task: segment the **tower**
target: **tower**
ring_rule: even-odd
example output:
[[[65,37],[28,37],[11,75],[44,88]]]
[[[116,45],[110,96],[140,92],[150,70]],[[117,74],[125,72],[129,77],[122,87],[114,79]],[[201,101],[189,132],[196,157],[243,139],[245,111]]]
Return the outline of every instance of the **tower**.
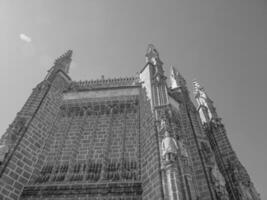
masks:
[[[172,65],[170,78],[171,86],[167,84],[163,63],[155,46],[150,44],[145,55],[146,60],[145,65],[138,76],[119,78],[101,78],[96,80],[82,81],[73,81],[68,74],[71,63],[72,51],[68,51],[58,58],[44,79],[33,89],[32,93],[3,136],[0,141],[0,199],[8,199],[35,200],[39,199],[56,200],[60,199],[101,200],[150,200],[154,199],[171,200],[259,200],[258,195],[245,169],[239,161],[231,146],[221,121],[217,114],[213,103],[204,90],[198,83],[194,82],[196,99],[198,104],[197,109],[191,100],[185,78]]]
[[[40,172],[44,164],[43,159],[47,151],[45,142],[49,136],[54,130],[54,124],[58,117],[59,109],[62,100],[63,92],[68,86],[71,81],[70,77],[67,75],[67,71],[71,58],[70,59],[71,54],[67,53],[60,58],[61,62],[56,62],[44,80],[41,81],[33,90],[30,96],[22,108],[17,114],[14,120],[1,138],[1,147],[0,182],[0,190],[1,198],[14,199],[18,199],[21,195],[24,186],[29,183],[30,179]]]
[[[222,122],[217,113],[212,100],[208,96],[206,92],[202,86],[195,80],[193,82],[195,97],[198,104],[198,111],[201,118],[202,123],[215,155],[221,172],[223,173],[225,179],[228,192],[231,198],[236,200],[247,199],[256,200],[260,199],[259,195],[256,191],[252,182],[246,170],[239,160],[231,145],[226,133],[225,127]]]

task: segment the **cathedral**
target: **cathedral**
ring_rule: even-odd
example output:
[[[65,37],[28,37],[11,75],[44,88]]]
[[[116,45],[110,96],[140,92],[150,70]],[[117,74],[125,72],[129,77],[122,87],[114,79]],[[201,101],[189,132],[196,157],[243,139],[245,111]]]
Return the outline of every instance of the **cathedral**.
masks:
[[[257,192],[245,168],[239,160],[228,139],[226,130],[221,118],[217,113],[213,102],[205,90],[197,81],[193,80],[193,93],[196,101],[196,105],[191,101],[186,79],[172,66],[168,85],[167,80],[159,54],[153,45],[148,45],[144,66],[137,75],[131,77],[107,79],[103,77],[97,80],[79,81],[72,80],[68,73],[71,66],[72,54],[71,49],[55,60],[53,66],[42,81],[37,85],[0,140],[0,199],[7,200],[118,200],[260,200],[260,196]]]

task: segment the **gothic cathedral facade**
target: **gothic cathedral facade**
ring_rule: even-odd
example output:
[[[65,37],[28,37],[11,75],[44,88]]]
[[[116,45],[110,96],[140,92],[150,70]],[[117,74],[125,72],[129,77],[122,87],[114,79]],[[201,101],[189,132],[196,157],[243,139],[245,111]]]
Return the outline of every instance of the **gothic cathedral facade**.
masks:
[[[86,200],[208,200],[261,200],[246,170],[239,160],[231,145],[226,132],[225,127],[217,113],[212,101],[204,89],[197,81],[193,81],[194,91],[197,107],[191,100],[185,79],[175,68],[171,66],[170,85],[168,84],[158,52],[153,45],[149,45],[146,54],[146,63],[138,76],[125,78],[104,79],[85,81],[73,81],[68,74],[71,62],[72,51],[68,51],[56,60],[46,76],[33,90],[30,96],[0,140],[0,199],[13,200],[17,199],[26,200],[69,200],[73,199]]]

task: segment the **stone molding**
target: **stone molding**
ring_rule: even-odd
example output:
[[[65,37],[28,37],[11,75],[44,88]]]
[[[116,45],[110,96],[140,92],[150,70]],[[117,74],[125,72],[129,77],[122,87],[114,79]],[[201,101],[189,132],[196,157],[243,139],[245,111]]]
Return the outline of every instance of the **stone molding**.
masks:
[[[64,195],[73,196],[81,195],[94,196],[108,196],[112,195],[117,196],[132,196],[136,197],[141,196],[142,192],[142,184],[139,182],[127,183],[123,183],[117,182],[119,183],[114,183],[92,184],[83,184],[61,185],[38,186],[29,186],[25,187],[23,192],[21,196],[23,198],[35,197],[66,196]]]
[[[119,100],[108,101],[96,102],[98,101],[93,102],[81,103],[73,103],[65,104],[60,107],[62,117],[83,116],[86,114],[87,116],[94,115],[98,115],[111,114],[111,109],[113,110],[113,114],[121,114],[125,112],[130,113],[136,113],[138,109],[139,101],[138,99],[128,99],[130,100],[118,101]]]
[[[78,91],[85,90],[100,89],[107,88],[122,87],[139,86],[140,84],[139,77],[128,77],[124,78],[119,78],[105,79],[101,79],[86,81],[73,81],[70,86],[70,91]]]

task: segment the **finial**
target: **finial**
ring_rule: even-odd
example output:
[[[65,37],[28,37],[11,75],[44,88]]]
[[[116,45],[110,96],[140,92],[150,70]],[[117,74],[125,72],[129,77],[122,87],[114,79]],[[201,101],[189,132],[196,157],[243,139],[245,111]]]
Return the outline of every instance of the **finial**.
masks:
[[[178,71],[177,77],[180,85],[182,86],[186,86],[186,81],[180,72]]]
[[[159,53],[158,52],[153,44],[149,44],[147,50],[145,57],[146,57],[146,61],[147,63],[149,62],[154,64],[154,65],[158,64],[161,65],[163,64],[159,57]]]
[[[154,54],[158,55],[158,53],[154,45],[153,44],[149,44],[147,49],[147,53],[153,52]]]
[[[194,91],[193,93],[195,94],[195,98],[197,98],[201,97],[211,102],[212,104],[212,101],[208,96],[203,86],[200,85],[196,79],[195,79],[191,82],[193,83]]]
[[[71,50],[66,51],[63,55],[62,55],[58,58],[56,59],[54,63],[57,64],[63,62],[65,60],[71,59],[71,58],[73,51]]]
[[[199,91],[203,91],[204,89],[205,88],[201,86],[196,79],[193,79],[192,84],[193,82],[194,92],[195,93],[197,93]]]
[[[170,69],[171,75],[173,76],[177,74],[177,72],[174,66],[172,65],[171,64]]]
[[[180,87],[186,87],[186,81],[179,71],[177,71],[175,67],[172,65],[170,67],[171,69],[170,70],[171,74],[170,79],[171,83],[171,87],[172,89]]]
[[[46,78],[50,77],[52,73],[53,75],[56,71],[60,70],[65,71],[63,72],[68,73],[69,71],[70,65],[72,60],[71,57],[73,52],[71,51],[73,50],[68,50],[54,61],[54,65],[53,66],[49,71]]]

